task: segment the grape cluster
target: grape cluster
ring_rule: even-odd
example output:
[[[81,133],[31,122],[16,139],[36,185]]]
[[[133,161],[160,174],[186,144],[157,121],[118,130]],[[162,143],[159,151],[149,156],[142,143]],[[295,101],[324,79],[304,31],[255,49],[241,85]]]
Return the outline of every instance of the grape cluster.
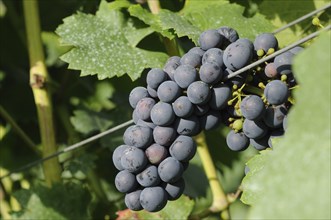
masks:
[[[117,147],[113,154],[113,163],[119,171],[115,179],[116,188],[121,192],[125,193],[125,203],[128,208],[135,211],[144,209],[151,212],[159,211],[165,206],[168,200],[177,200],[184,191],[185,183],[182,176],[196,152],[197,146],[192,136],[199,134],[202,130],[211,130],[222,123],[231,128],[226,139],[228,147],[232,150],[239,151],[246,149],[250,144],[259,150],[271,147],[271,138],[282,135],[284,131],[284,120],[291,105],[290,98],[290,89],[296,85],[291,68],[291,61],[294,55],[300,51],[299,47],[293,49],[276,57],[271,61],[232,78],[228,78],[228,75],[258,59],[274,52],[278,47],[278,42],[274,35],[268,33],[257,36],[254,42],[244,38],[239,38],[237,31],[225,26],[218,29],[207,30],[199,36],[199,47],[194,47],[181,57],[175,56],[169,58],[163,69],[154,68],[149,71],[146,79],[147,87],[139,86],[133,89],[129,96],[129,102],[133,110],[132,118],[135,124],[127,128],[123,136],[124,144]]]

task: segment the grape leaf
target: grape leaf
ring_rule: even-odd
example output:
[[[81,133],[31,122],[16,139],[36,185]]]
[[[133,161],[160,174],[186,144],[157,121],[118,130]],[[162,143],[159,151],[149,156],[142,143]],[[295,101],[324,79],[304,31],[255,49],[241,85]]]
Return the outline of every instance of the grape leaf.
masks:
[[[88,134],[94,131],[104,131],[112,125],[113,125],[113,121],[110,118],[110,116],[104,113],[100,112],[95,112],[90,110],[84,109],[74,110],[74,116],[71,117],[70,120],[75,129],[79,132],[84,134]]]
[[[192,210],[194,205],[194,201],[190,199],[186,196],[181,196],[178,200],[172,201],[168,201],[168,202],[165,208],[158,212],[151,213],[144,210],[138,212],[134,212],[128,209],[117,212],[118,216],[117,220],[132,219],[137,219],[135,220],[144,219],[151,219],[155,220],[160,219],[160,220],[167,219],[171,220],[174,219],[187,219]]]
[[[91,197],[87,190],[78,185],[74,184],[61,185],[57,184],[59,185],[54,185],[51,189],[40,185],[29,190],[24,189],[14,193],[15,198],[18,200],[23,209],[22,212],[12,214],[17,219],[83,219],[89,219],[88,208],[87,208],[91,201]]]
[[[268,157],[263,159],[265,162],[260,163],[256,158],[248,164],[255,169],[255,173],[248,175],[243,182],[244,192],[246,189],[246,199],[253,205],[250,214],[250,219],[330,219],[330,209],[331,205],[330,196],[331,155],[330,142],[330,102],[331,98],[330,94],[331,70],[330,64],[331,54],[331,44],[330,33],[325,33],[318,39],[294,59],[293,67],[297,78],[300,83],[300,88],[294,91],[296,104],[290,112],[288,122],[289,126],[287,130],[284,138],[278,140],[274,147],[274,150],[269,152]],[[247,195],[254,193],[257,194],[255,198]],[[264,154],[257,156],[262,158]]]
[[[175,37],[169,30],[161,27],[160,20],[158,16],[151,13],[137,4],[138,5],[132,5],[128,10],[131,16],[137,17],[137,18],[141,20],[146,24],[150,25],[153,30],[160,33],[161,34],[165,37],[172,39]]]
[[[117,6],[119,1],[108,3],[102,1],[96,15],[78,13],[64,19],[64,23],[57,28],[56,32],[61,38],[62,44],[74,46],[74,48],[60,58],[69,64],[68,68],[72,69],[81,70],[81,76],[97,74],[99,79],[110,78],[116,76],[121,76],[127,73],[133,81],[137,79],[145,68],[157,67],[161,67],[167,58],[166,54],[159,52],[148,51],[135,47],[138,42],[153,31],[151,28],[145,26],[138,20],[128,16],[120,10],[124,5]]]

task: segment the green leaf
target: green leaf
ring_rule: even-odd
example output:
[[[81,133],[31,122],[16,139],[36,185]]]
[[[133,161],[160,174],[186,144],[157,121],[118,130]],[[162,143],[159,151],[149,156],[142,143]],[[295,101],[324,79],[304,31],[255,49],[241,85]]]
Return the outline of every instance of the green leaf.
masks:
[[[168,202],[165,208],[158,212],[152,213],[144,210],[138,212],[134,212],[128,209],[117,212],[118,214],[118,220],[131,219],[151,219],[155,220],[160,219],[160,220],[167,219],[171,220],[174,219],[187,219],[190,214],[192,210],[194,205],[194,201],[190,199],[186,196],[181,196],[178,200],[172,201],[168,201]]]
[[[128,74],[132,80],[137,79],[145,68],[160,67],[163,65],[167,58],[166,54],[159,52],[148,51],[135,47],[144,37],[150,34],[153,30],[145,26],[138,20],[127,16],[121,9],[123,5],[118,6],[118,1],[111,3],[107,3],[103,0],[96,15],[78,13],[64,19],[64,23],[57,28],[56,32],[61,38],[62,44],[74,46],[74,48],[60,58],[68,63],[70,69],[81,70],[81,76],[97,74],[99,79],[103,79]]]
[[[288,122],[289,126],[283,139],[281,139],[275,144],[274,148],[264,160],[261,164],[257,158],[248,164],[256,170],[255,174],[248,175],[243,188],[249,193],[253,193],[257,194],[255,198],[251,197],[248,199],[252,205],[250,215],[250,219],[330,219],[330,209],[331,205],[330,196],[331,159],[330,138],[331,121],[330,112],[331,98],[330,94],[331,70],[330,64],[331,56],[331,40],[330,33],[324,33],[319,39],[294,59],[293,68],[300,86],[299,89],[294,90],[296,104],[290,112]]]
[[[51,189],[40,185],[29,190],[24,189],[16,192],[15,191],[14,195],[21,205],[23,209],[22,208],[22,213],[14,213],[16,219],[85,219],[89,219],[88,210],[87,208],[89,204],[91,199],[90,195],[87,190],[78,185],[74,184],[67,184],[65,185],[54,185]]]
[[[113,125],[113,121],[110,118],[110,116],[104,113],[100,112],[96,112],[89,110],[85,110],[81,109],[83,110],[78,110],[74,111],[74,116],[71,117],[70,120],[75,129],[79,132],[84,134],[88,134],[95,131],[104,131],[112,125]]]
[[[136,17],[142,21],[146,24],[150,25],[153,30],[170,39],[172,39],[175,37],[168,29],[164,28],[161,27],[160,20],[158,16],[151,13],[147,10],[141,7],[141,5],[137,4],[138,5],[133,5],[129,8],[128,12],[129,10],[130,15]]]

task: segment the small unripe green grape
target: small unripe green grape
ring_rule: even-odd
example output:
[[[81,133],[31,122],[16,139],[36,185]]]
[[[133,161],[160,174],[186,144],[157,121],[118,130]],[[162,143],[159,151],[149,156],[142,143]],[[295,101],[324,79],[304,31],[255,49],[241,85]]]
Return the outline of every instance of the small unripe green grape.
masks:
[[[260,58],[261,57],[264,55],[264,50],[263,49],[259,49],[257,52],[257,54]]]
[[[232,128],[237,132],[238,132],[242,129],[243,123],[242,119],[238,119],[234,121],[233,124]]]

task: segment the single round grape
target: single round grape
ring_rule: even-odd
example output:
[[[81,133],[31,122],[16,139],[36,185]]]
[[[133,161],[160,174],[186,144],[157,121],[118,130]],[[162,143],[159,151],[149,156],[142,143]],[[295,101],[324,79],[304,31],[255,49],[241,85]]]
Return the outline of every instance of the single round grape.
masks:
[[[156,99],[157,98],[158,98],[157,92],[158,91],[152,88],[148,85],[147,84],[147,89],[149,96]]]
[[[236,30],[232,28],[225,26],[223,26],[218,29],[217,28],[218,33],[225,37],[225,39],[231,43],[232,43],[238,40],[239,38],[239,36]]]
[[[289,95],[289,91],[287,85],[283,82],[280,80],[272,80],[274,81],[270,81],[266,86],[264,90],[264,94],[268,102],[273,105],[279,105],[285,103]]]
[[[200,129],[199,120],[197,116],[193,115],[189,116],[191,117],[185,118],[178,118],[175,120],[174,127],[177,131],[178,134],[192,136],[196,135],[201,131]]]
[[[124,193],[126,193],[134,191],[137,187],[138,185],[134,174],[131,173],[127,170],[122,170],[116,175],[115,180],[115,185],[118,191]]]
[[[181,88],[177,85],[177,83],[173,81],[166,81],[161,84],[160,85],[157,90],[158,98],[159,96],[160,101],[170,103],[172,102],[180,96],[182,91],[181,92]]]
[[[263,119],[266,125],[271,128],[277,128],[282,127],[284,118],[287,114],[287,110],[285,106],[281,105],[277,106],[275,106],[269,107],[267,108],[265,113]]]
[[[193,112],[194,108],[193,104],[192,104],[187,96],[180,96],[180,97],[176,99],[172,105],[173,109],[174,112],[176,116],[181,117],[189,117]]]
[[[264,71],[265,75],[269,78],[274,78],[278,77],[279,73],[278,75],[277,69],[274,63],[272,62],[270,63],[268,63],[265,67]]]
[[[286,75],[292,73],[292,61],[294,54],[288,51],[287,51],[275,57],[274,61],[275,67],[276,65],[277,72],[283,75],[284,74]]]
[[[269,33],[265,33],[258,35],[255,39],[254,43],[254,47],[255,51],[261,50],[262,49],[266,54],[270,48],[271,49],[277,50],[278,48],[278,41],[276,37],[273,34]]]
[[[129,102],[132,108],[136,108],[137,103],[142,99],[145,98],[149,97],[149,95],[147,89],[143,87],[140,86],[138,87],[133,88],[129,95]]]
[[[173,56],[169,58],[164,66],[163,70],[167,73],[169,78],[172,80],[174,80],[174,73],[177,68],[180,64],[180,59],[182,59],[178,56]]]
[[[168,149],[161,145],[154,143],[145,150],[145,153],[148,160],[151,164],[157,165],[162,161],[168,156]]]
[[[202,116],[204,115],[209,111],[210,107],[208,104],[204,104],[206,105],[194,105],[194,114],[197,116]]]
[[[263,117],[263,116],[265,109],[264,103],[260,97],[255,95],[249,95],[244,98],[240,104],[240,109],[242,114],[246,119],[253,120],[257,120]]]
[[[157,167],[153,165],[148,165],[143,171],[136,175],[136,179],[139,184],[144,187],[157,186],[160,182],[161,181],[159,176]]]
[[[247,119],[245,119],[243,125],[243,131],[245,135],[249,138],[253,138],[254,139],[256,138],[260,138],[266,134],[268,130],[268,127],[261,121],[255,121]]]
[[[187,136],[183,135],[179,135],[170,147],[169,150],[171,156],[177,160],[183,162],[187,162],[193,158],[196,152],[197,148],[197,146],[195,142],[192,137]]]
[[[212,29],[204,31],[199,37],[199,39],[198,41],[201,48],[201,49],[206,50],[210,49],[211,48],[219,47],[222,44],[224,37],[217,32],[219,31]]]
[[[151,110],[155,104],[156,103],[154,99],[152,98],[147,97],[140,100],[137,104],[135,110],[138,117],[139,118],[143,120],[148,121],[150,120],[150,114]]]
[[[174,79],[176,83],[177,83],[179,87],[184,89],[186,88],[193,82],[197,79],[197,72],[195,68],[189,65],[180,65],[176,70],[174,75]]]
[[[176,138],[177,134],[176,129],[172,127],[156,126],[154,130],[153,129],[153,133],[154,141],[158,144],[159,144],[163,146],[170,146],[175,138]]]
[[[199,72],[199,76],[201,80],[202,81],[208,84],[215,84],[219,82],[222,79],[223,75],[223,71],[220,67],[220,66],[213,62],[214,63],[206,63],[201,66]]]
[[[223,59],[225,66],[231,70],[234,71],[238,70],[242,68],[252,61],[253,56],[253,52],[250,47],[243,43],[237,41],[233,43],[232,43],[224,50]]]
[[[161,69],[159,68],[152,68],[148,73],[146,79],[147,84],[149,87],[153,89],[157,89],[157,88],[160,84],[168,79],[168,75]]]
[[[160,177],[162,181],[169,183],[175,182],[179,180],[182,176],[184,169],[183,171],[183,166],[179,161],[172,157],[168,157],[159,164],[158,168],[158,172]]]
[[[203,57],[203,56],[205,52],[205,50],[204,50],[199,47],[195,47],[191,48],[188,52],[191,53],[195,53],[199,55],[201,56],[199,57]]]
[[[232,94],[230,87],[224,84],[220,84],[215,86],[211,89],[211,98],[209,102],[210,107],[215,110],[220,110],[227,106],[227,103],[230,98]]]
[[[125,144],[130,146],[134,146],[140,148],[145,148],[150,145],[153,139],[152,130],[151,128],[139,125],[132,125],[126,129],[123,135],[123,139]]]
[[[221,49],[217,48],[212,48],[208,50],[204,53],[204,54],[202,58],[202,64],[209,63],[216,63],[219,67],[224,68],[225,66],[223,60],[223,51]]]
[[[144,209],[150,212],[155,212],[159,211],[165,207],[167,203],[167,195],[165,191],[162,187],[158,186],[154,186],[156,187],[148,187],[143,189],[140,195],[140,203]]]
[[[154,124],[160,126],[166,126],[171,124],[175,119],[175,114],[172,108],[172,105],[168,103],[162,102],[157,102],[159,103],[155,104],[151,111],[151,119]]]
[[[121,159],[123,152],[130,146],[126,145],[121,145],[117,147],[114,151],[112,157],[113,163],[117,170],[118,169],[120,171],[124,169],[121,164]]]
[[[231,150],[236,151],[242,151],[248,148],[249,144],[249,138],[247,138],[243,132],[239,132],[237,133],[233,130],[231,130],[228,134],[226,138],[226,141],[227,145]]]
[[[140,195],[142,191],[143,190],[137,190],[126,194],[125,197],[124,201],[127,207],[131,210],[135,211],[139,211],[143,209],[143,208],[140,203]]]
[[[204,115],[200,117],[200,125],[201,129],[207,130],[205,131],[211,130],[217,127],[220,123],[221,119],[221,115],[219,111],[211,110],[209,112]]]
[[[181,65],[189,65],[193,67],[199,67],[201,64],[202,57],[199,54],[191,52],[187,52],[187,53],[183,55],[180,61],[181,63]]]
[[[144,151],[138,148],[134,147],[128,147],[123,153],[121,159],[121,164],[124,169],[130,172],[135,173],[133,172],[138,172],[144,169],[147,163],[147,158]]]
[[[192,83],[191,83],[187,89],[187,96],[190,101],[194,104],[202,105],[207,103],[209,101],[211,94],[209,86],[205,83],[201,81],[197,81]]]
[[[268,142],[269,142],[270,133],[266,135],[261,138],[257,139],[250,139],[250,145],[251,145],[257,150],[263,150],[270,147]]]
[[[172,201],[176,200],[183,194],[185,187],[185,182],[183,178],[180,178],[179,180],[173,183],[164,183],[163,186],[164,190],[167,192],[168,200]]]

